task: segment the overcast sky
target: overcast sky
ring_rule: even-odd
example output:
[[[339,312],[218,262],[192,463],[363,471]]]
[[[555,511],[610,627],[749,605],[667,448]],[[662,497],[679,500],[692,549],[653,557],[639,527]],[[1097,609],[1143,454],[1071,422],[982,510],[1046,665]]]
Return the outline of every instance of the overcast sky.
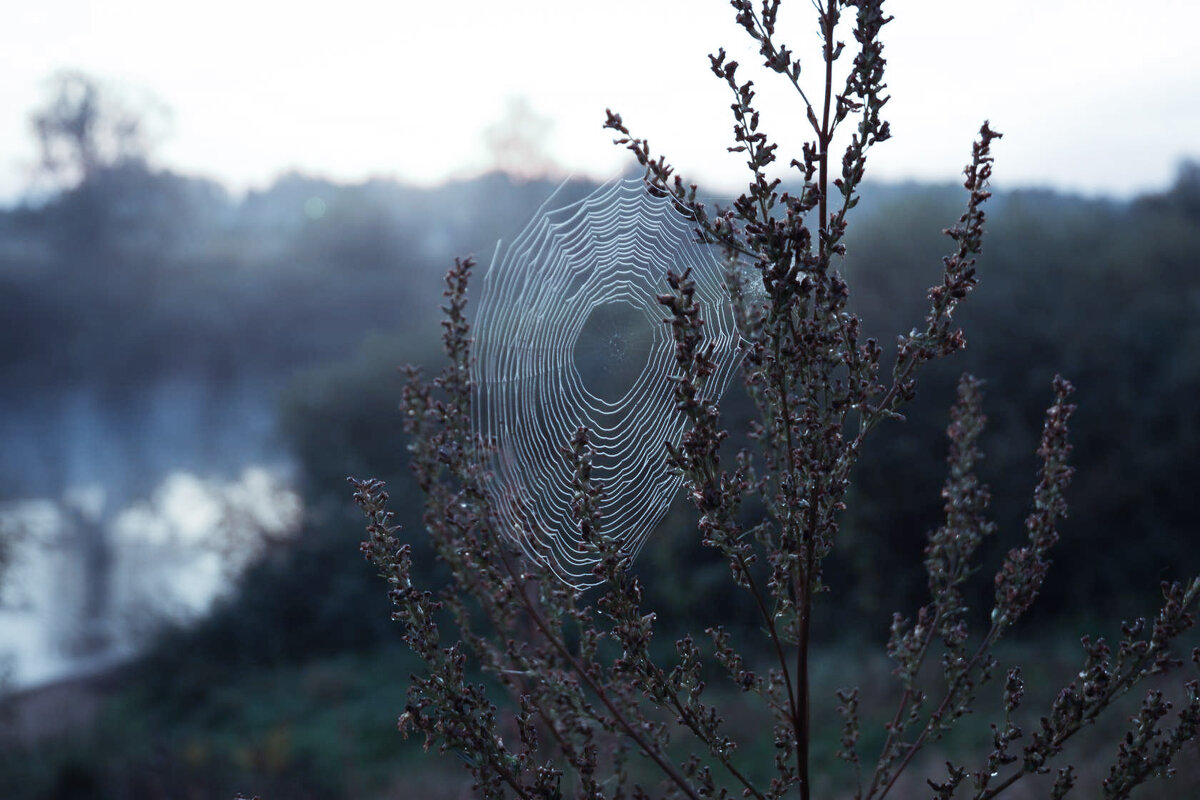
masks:
[[[610,106],[689,177],[715,189],[728,189],[742,180],[741,159],[725,152],[731,135],[727,90],[708,72],[706,54],[723,44],[746,64],[754,60],[725,0],[450,0],[340,0],[336,3],[299,0],[212,0],[189,4],[146,0],[38,0],[6,15],[0,30],[0,200],[12,200],[28,183],[36,156],[27,117],[46,93],[46,78],[60,68],[78,68],[133,92],[153,95],[172,110],[169,132],[157,152],[157,164],[219,180],[236,191],[263,186],[289,168],[347,181],[378,175],[426,184],[472,174],[493,164],[486,136],[519,100],[542,119],[546,153],[565,170],[611,178],[626,162],[600,124]],[[971,137],[985,117],[1006,135],[998,150],[997,184],[1050,186],[1084,193],[1126,196],[1167,186],[1180,159],[1200,154],[1200,0],[1165,0],[1152,4],[1113,0],[892,0],[886,6],[897,19],[885,29],[894,139],[876,150],[868,173],[877,178],[953,179],[968,156]],[[772,76],[758,74],[764,123],[790,161],[805,134],[795,95]],[[783,39],[817,71],[815,26],[809,0],[790,0],[781,21]]]

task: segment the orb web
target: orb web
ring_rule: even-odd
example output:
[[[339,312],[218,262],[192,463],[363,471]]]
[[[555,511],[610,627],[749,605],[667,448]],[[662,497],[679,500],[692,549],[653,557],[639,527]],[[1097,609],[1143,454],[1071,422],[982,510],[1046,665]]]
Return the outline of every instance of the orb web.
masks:
[[[665,513],[682,479],[666,462],[665,443],[679,444],[688,424],[673,399],[674,341],[657,296],[669,292],[666,274],[691,269],[707,343],[712,342],[717,371],[706,383],[701,396],[715,400],[723,392],[739,360],[738,339],[719,251],[696,241],[690,224],[671,199],[650,197],[639,179],[606,184],[577,203],[548,211],[544,205],[520,236],[498,250],[483,280],[475,323],[474,414],[475,432],[488,442],[484,484],[504,534],[565,582],[580,588],[598,583],[592,572],[596,558],[581,540],[571,509],[573,474],[562,452],[581,426],[590,430],[593,481],[602,485],[601,528],[633,556]]]

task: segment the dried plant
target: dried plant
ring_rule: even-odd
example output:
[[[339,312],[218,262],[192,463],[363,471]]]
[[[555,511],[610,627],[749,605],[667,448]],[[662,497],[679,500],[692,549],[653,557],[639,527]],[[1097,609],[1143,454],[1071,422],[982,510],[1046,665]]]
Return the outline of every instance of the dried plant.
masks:
[[[664,457],[682,473],[697,511],[702,542],[727,558],[731,581],[760,616],[765,645],[741,643],[720,626],[680,638],[668,659],[652,644],[657,624],[627,555],[605,532],[586,429],[561,446],[573,474],[573,509],[581,540],[595,554],[597,589],[576,592],[520,553],[501,532],[485,486],[488,442],[477,439],[471,423],[471,331],[465,312],[472,260],[458,261],[448,274],[443,338],[449,364],[431,384],[412,371],[403,401],[416,477],[426,496],[424,523],[452,581],[436,591],[421,586],[410,546],[399,538],[380,481],[355,481],[355,497],[370,521],[363,552],[384,574],[405,641],[426,665],[413,679],[399,729],[463,757],[483,797],[695,798],[813,796],[811,635],[825,560],[835,546],[853,470],[869,434],[913,398],[920,367],[965,347],[952,315],[976,286],[995,131],[983,124],[966,170],[967,210],[946,233],[954,242],[923,322],[898,338],[891,374],[882,369],[883,346],[861,334],[839,266],[870,147],[886,139],[882,0],[818,0],[815,5],[822,42],[818,94],[808,95],[800,62],[776,34],[779,0],[732,0],[738,25],[756,42],[766,68],[795,85],[813,135],[792,162],[799,191],[783,191],[774,171],[777,147],[762,129],[752,84],[723,50],[711,57],[711,70],[731,91],[735,142],[753,174],[748,190],[728,209],[710,210],[612,111],[606,123],[645,168],[648,192],[673,197],[700,237],[753,264],[762,292],[732,272],[730,288],[746,349],[742,372],[758,413],[749,445],[731,465],[723,463],[721,410],[701,390],[714,371],[688,273],[670,276],[670,291],[660,298],[676,341],[673,391],[691,429]],[[987,518],[989,495],[974,473],[984,421],[979,380],[964,375],[950,425],[944,524],[930,534],[924,557],[931,600],[908,617],[895,615],[887,648],[898,681],[897,700],[878,753],[862,753],[860,693],[847,688],[835,699],[844,722],[839,753],[855,777],[847,792],[860,800],[886,797],[925,747],[951,733],[998,668],[993,646],[1030,608],[1046,578],[1073,470],[1068,464],[1071,383],[1056,377],[1038,452],[1041,464],[1023,544],[1009,551],[995,576],[995,596],[987,631],[971,632],[964,584],[993,525]],[[1191,624],[1200,589],[1200,580],[1165,587],[1156,620],[1129,624],[1117,649],[1084,637],[1080,677],[1061,691],[1034,731],[1024,732],[1016,721],[1025,696],[1021,670],[1009,669],[1000,688],[1004,716],[992,725],[994,746],[977,764],[949,764],[945,781],[928,783],[933,797],[994,798],[1026,776],[1058,769],[1051,796],[1066,797],[1078,774],[1058,761],[1066,742],[1145,678],[1177,667],[1169,647]],[[1147,778],[1168,773],[1172,759],[1200,728],[1200,684],[1192,680],[1175,722],[1167,726],[1168,704],[1157,690],[1149,693],[1104,782],[1105,797],[1124,797]],[[712,695],[732,696],[773,735],[774,763],[756,763],[740,746]],[[853,16],[853,57],[843,86],[833,78],[847,51],[837,37],[844,13]],[[833,141],[842,125],[852,128],[838,167]],[[724,694],[710,691],[706,681],[719,672],[730,682]],[[942,680],[929,689],[927,662],[939,664]],[[761,669],[757,654],[766,651],[772,662]]]

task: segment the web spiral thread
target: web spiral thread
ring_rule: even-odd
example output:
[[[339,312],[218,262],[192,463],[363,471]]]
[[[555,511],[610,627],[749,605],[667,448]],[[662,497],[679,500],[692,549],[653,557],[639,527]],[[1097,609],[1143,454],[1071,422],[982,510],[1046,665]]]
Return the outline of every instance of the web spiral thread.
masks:
[[[602,487],[601,529],[634,556],[665,514],[682,478],[666,464],[665,443],[679,444],[688,425],[673,400],[674,342],[657,296],[669,291],[666,274],[690,268],[706,336],[713,344],[718,371],[706,384],[703,395],[714,400],[723,392],[739,361],[738,337],[719,251],[697,241],[690,224],[671,199],[650,197],[640,179],[608,183],[577,203],[551,210],[543,207],[516,240],[498,250],[483,282],[475,324],[474,419],[477,434],[492,446],[486,448],[485,484],[503,533],[563,581],[579,589],[596,584],[594,552],[584,546],[572,514],[572,472],[562,452],[580,426],[590,430],[593,481]],[[625,379],[612,381],[609,368],[622,368]]]

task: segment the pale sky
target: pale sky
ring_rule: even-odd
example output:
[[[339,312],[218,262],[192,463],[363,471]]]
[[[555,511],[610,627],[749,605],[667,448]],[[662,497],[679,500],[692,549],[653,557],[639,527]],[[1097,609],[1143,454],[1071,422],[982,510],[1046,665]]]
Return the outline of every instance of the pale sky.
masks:
[[[565,171],[611,178],[626,161],[600,123],[610,106],[687,176],[716,191],[742,183],[742,158],[724,152],[731,139],[728,90],[709,73],[707,54],[723,44],[747,66],[757,63],[725,0],[468,0],[208,1],[184,4],[159,0],[4,0],[12,6],[0,27],[0,200],[12,200],[28,183],[36,156],[27,116],[44,96],[46,78],[61,68],[78,68],[135,93],[153,95],[174,112],[156,163],[218,180],[237,191],[264,186],[289,169],[347,181],[381,175],[423,184],[474,174],[491,163],[484,136],[516,98],[550,121],[545,149]],[[1181,158],[1200,155],[1200,0],[1165,0],[1151,5],[1112,0],[893,0],[885,7],[897,17],[885,30],[894,139],[876,150],[867,169],[873,178],[954,180],[968,157],[971,138],[985,117],[1006,136],[997,149],[997,186],[1040,185],[1091,194],[1130,195],[1167,186]],[[790,161],[806,134],[796,95],[775,76],[755,70],[765,125]],[[808,0],[790,0],[781,19],[781,36],[817,75],[815,23]]]

